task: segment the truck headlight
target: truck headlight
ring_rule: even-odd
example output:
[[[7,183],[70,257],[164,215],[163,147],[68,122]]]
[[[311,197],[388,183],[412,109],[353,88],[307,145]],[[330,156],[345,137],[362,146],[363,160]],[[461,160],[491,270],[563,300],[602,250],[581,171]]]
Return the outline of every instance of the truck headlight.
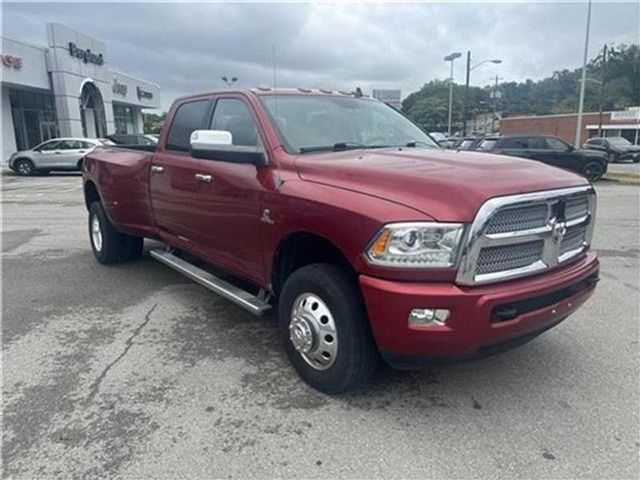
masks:
[[[366,256],[371,264],[384,266],[414,268],[445,268],[455,266],[459,247],[464,231],[464,224],[454,223],[420,222],[386,224],[372,240],[366,252]]]

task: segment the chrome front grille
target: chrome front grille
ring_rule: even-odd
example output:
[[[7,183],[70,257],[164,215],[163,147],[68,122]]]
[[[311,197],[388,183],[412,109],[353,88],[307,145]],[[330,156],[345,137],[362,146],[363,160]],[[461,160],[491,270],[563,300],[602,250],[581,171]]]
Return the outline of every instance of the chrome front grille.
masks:
[[[499,211],[491,218],[486,230],[486,234],[493,234],[534,229],[542,227],[547,223],[549,215],[549,207],[545,204],[536,204],[523,207],[506,208]]]
[[[544,243],[541,239],[530,242],[500,246],[486,247],[481,249],[476,266],[476,274],[486,274],[521,268],[534,263],[542,258],[542,254]]]
[[[591,241],[596,204],[595,192],[591,186],[586,186],[490,199],[482,206],[469,230],[462,252],[457,279],[458,284],[470,285],[496,282],[537,273],[561,264],[585,252]]]
[[[586,241],[586,236],[587,230],[585,225],[578,225],[573,227],[568,228],[566,233],[564,237],[560,243],[560,254],[561,256],[580,248],[583,247]]]

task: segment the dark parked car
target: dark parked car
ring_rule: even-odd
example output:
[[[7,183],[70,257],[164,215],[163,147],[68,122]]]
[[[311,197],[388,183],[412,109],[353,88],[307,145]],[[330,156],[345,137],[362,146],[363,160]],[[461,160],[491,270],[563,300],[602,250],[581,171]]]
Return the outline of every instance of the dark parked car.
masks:
[[[557,137],[540,135],[511,135],[499,137],[486,137],[477,149],[479,151],[516,156],[540,161],[547,164],[567,169],[581,174],[586,177],[589,181],[594,182],[601,178],[607,170],[607,160],[604,153],[588,150],[577,150],[572,146]]]
[[[463,137],[458,139],[454,144],[452,148],[459,150],[475,150],[482,142],[486,138],[483,136],[472,136],[468,137]],[[495,136],[491,138],[496,138]]]
[[[154,146],[158,143],[147,136],[140,134],[113,134],[105,136],[105,139],[117,145],[143,145]]]
[[[598,151],[605,153],[609,162],[614,162],[626,160],[630,160],[636,163],[640,162],[640,146],[633,144],[624,137],[608,137],[606,138],[591,138],[584,144],[583,148]]]

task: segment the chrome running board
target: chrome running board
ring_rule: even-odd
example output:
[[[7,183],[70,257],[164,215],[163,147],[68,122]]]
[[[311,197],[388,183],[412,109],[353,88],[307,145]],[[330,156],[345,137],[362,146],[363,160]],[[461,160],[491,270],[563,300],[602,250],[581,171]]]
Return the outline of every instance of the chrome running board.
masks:
[[[244,290],[231,284],[200,268],[180,258],[169,251],[157,249],[150,250],[150,255],[157,260],[210,290],[229,300],[248,311],[256,315],[261,315],[270,310],[271,306],[266,300],[268,297],[264,299],[259,298]]]

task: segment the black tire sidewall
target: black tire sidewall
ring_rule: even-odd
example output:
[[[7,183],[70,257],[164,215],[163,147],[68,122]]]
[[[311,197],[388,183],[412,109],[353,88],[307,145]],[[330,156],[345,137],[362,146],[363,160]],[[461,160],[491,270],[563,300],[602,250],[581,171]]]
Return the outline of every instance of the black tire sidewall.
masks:
[[[590,182],[594,182],[598,180],[603,176],[605,169],[599,162],[595,161],[588,161],[585,165],[583,171],[585,176]],[[590,165],[593,165],[591,164],[596,165],[600,168],[600,173],[597,177],[592,179],[588,177],[588,170]]]
[[[88,227],[89,239],[91,247],[95,257],[99,263],[106,264],[111,264],[126,261],[131,261],[137,259],[142,253],[143,238],[132,236],[118,231],[109,220],[100,202],[94,202],[89,206]],[[94,217],[98,218],[99,223],[102,236],[102,249],[98,251],[94,244],[91,228],[91,224]]]
[[[18,175],[23,176],[30,176],[34,175],[35,171],[35,168],[34,163],[27,159],[19,159],[14,162],[15,170],[14,170]],[[29,173],[22,173],[20,170],[20,164],[26,164],[30,166],[30,169]]]
[[[341,393],[365,383],[374,371],[378,361],[378,354],[372,337],[365,310],[357,284],[341,267],[329,264],[312,264],[296,271],[289,277],[282,290],[279,301],[278,310],[279,328],[286,354],[297,372],[306,382],[316,389],[329,394]],[[289,338],[289,326],[291,311],[296,298],[305,292],[313,293],[322,299],[331,311],[336,325],[338,345],[336,360],[327,370],[316,370],[305,361],[294,348]]]

